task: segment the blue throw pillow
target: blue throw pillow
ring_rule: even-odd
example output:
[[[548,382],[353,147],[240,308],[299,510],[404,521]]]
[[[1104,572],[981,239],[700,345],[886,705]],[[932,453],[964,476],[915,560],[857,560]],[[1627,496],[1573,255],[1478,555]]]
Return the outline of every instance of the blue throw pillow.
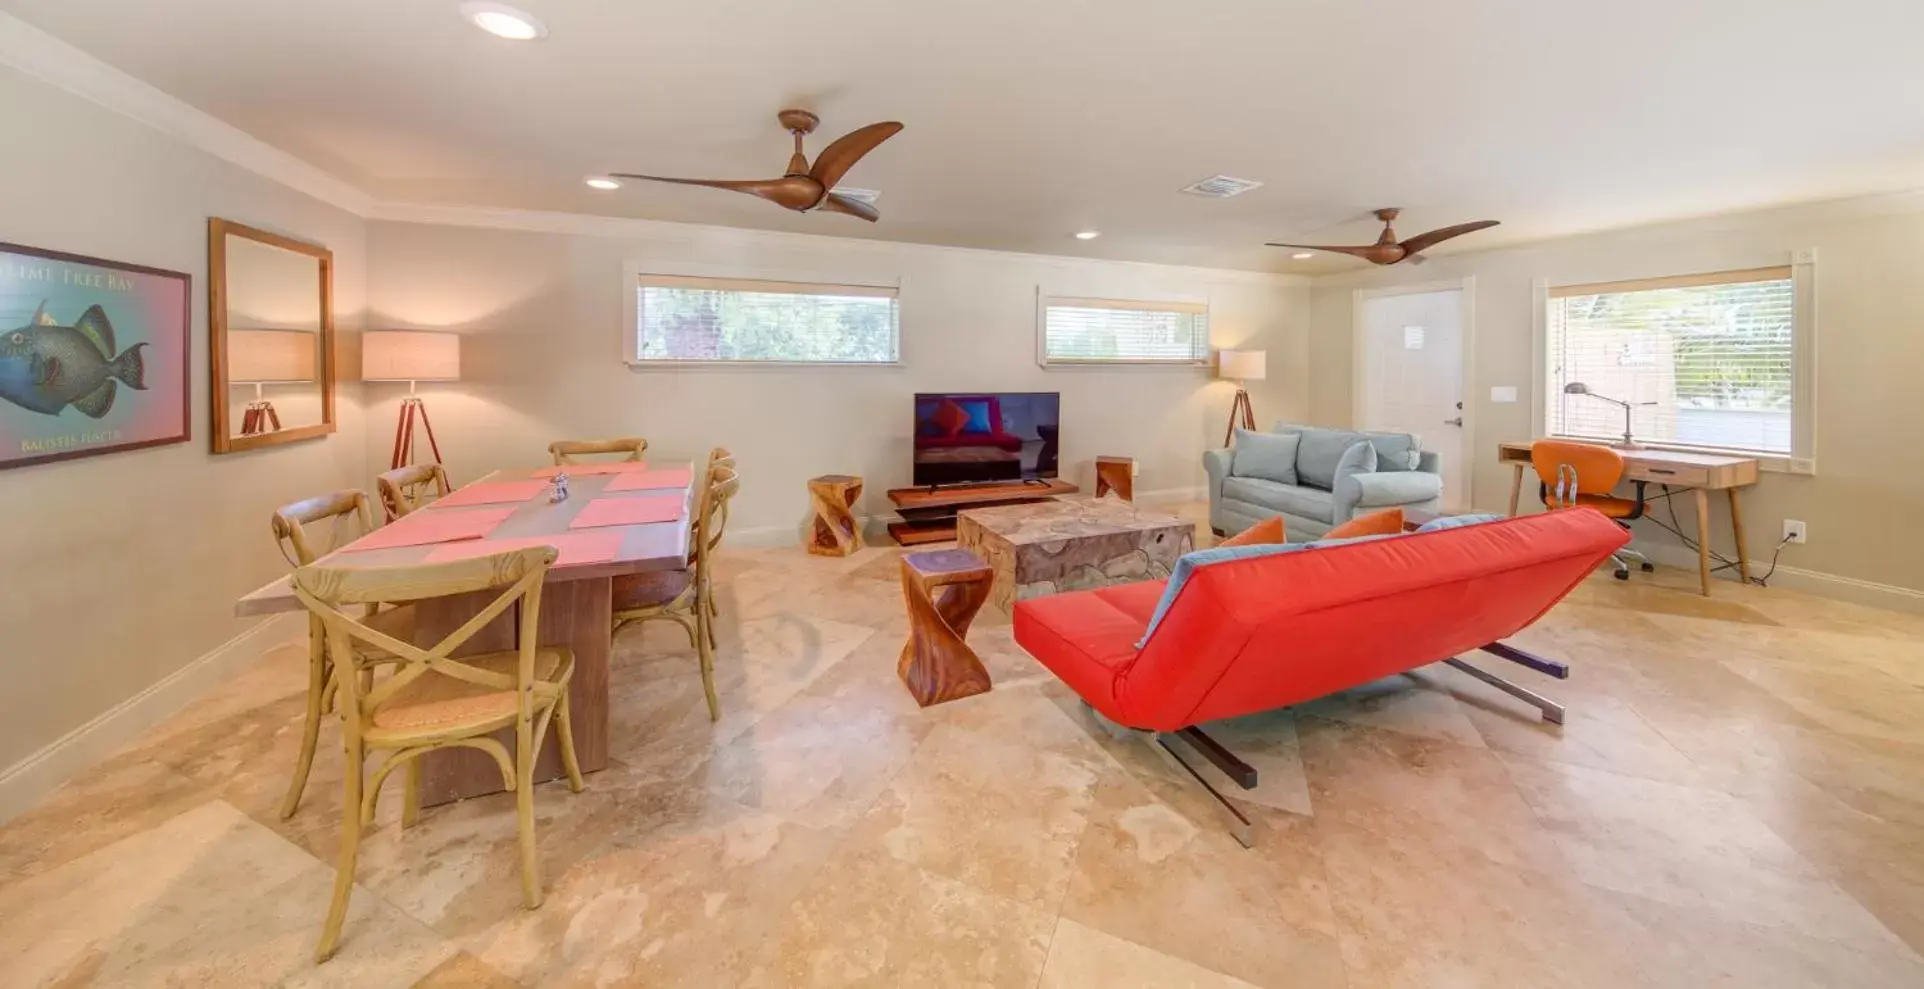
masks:
[[[968,415],[968,421],[960,432],[974,434],[988,434],[997,431],[989,422],[990,404],[987,400],[978,399],[974,400],[962,400],[957,403]]]
[[[1415,532],[1422,533],[1445,530],[1460,527],[1497,521],[1507,517],[1499,514],[1485,513],[1476,513],[1454,516],[1445,516],[1434,519],[1420,526]]]
[[[1235,445],[1230,474],[1237,477],[1252,477],[1292,486],[1298,483],[1296,460],[1300,438],[1298,434],[1267,434],[1238,429],[1235,434]]]

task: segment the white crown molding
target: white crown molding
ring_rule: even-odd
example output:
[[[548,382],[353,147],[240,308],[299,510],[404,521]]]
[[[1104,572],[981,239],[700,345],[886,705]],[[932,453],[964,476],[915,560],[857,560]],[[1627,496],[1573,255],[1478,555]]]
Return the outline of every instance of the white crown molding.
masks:
[[[153,128],[225,160],[363,218],[372,211],[375,201],[369,193],[194,107],[9,14],[0,11],[0,62]]]
[[[1175,265],[1150,262],[1042,254],[905,241],[896,241],[602,215],[459,205],[378,201],[369,217],[375,221],[603,237],[671,243],[748,246],[786,243],[798,247],[831,245],[839,250],[892,255],[905,250],[965,254],[1063,266],[1129,266],[1220,282],[1290,286],[1309,285],[1309,276],[1285,273]]]

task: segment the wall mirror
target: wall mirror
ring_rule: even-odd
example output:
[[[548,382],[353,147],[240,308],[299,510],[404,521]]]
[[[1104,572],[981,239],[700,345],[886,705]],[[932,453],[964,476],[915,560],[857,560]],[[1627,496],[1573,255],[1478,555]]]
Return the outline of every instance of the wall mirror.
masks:
[[[230,453],[322,436],[335,431],[334,396],[335,372],[331,250],[222,219],[209,220],[209,315],[213,452]]]

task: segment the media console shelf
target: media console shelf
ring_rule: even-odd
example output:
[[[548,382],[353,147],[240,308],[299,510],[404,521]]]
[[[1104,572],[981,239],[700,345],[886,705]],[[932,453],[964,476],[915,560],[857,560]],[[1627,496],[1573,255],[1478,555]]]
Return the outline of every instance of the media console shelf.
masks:
[[[1078,492],[1079,488],[1073,483],[1052,479],[1047,481],[961,485],[931,489],[925,486],[893,489],[886,492],[903,521],[888,524],[888,531],[898,544],[906,546],[956,539],[956,517],[959,509],[1035,503]]]

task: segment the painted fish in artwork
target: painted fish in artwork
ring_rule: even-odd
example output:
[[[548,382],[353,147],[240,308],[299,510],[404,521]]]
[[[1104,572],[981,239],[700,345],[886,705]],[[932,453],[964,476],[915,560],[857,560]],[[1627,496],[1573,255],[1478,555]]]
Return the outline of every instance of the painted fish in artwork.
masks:
[[[144,391],[144,363],[139,342],[116,356],[114,330],[100,305],[90,306],[72,326],[58,325],[45,311],[44,301],[28,325],[0,334],[0,398],[34,412],[57,416],[68,404],[97,420],[112,409],[118,382]]]

